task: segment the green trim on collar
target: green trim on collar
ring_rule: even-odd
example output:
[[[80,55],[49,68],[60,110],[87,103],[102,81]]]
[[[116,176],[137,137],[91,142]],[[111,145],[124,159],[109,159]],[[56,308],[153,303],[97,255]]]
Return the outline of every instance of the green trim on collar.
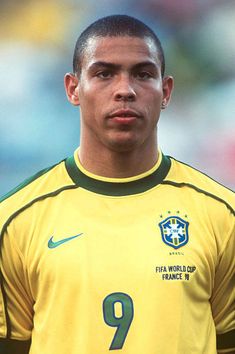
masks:
[[[170,158],[166,156],[162,155],[162,160],[160,166],[151,174],[147,176],[137,180],[128,182],[122,182],[118,183],[110,182],[103,181],[92,178],[83,173],[78,167],[74,159],[74,155],[70,157],[65,160],[65,165],[68,173],[71,178],[75,184],[83,188],[96,193],[104,195],[115,196],[123,196],[136,194],[144,192],[154,187],[162,182],[168,174],[171,164]]]

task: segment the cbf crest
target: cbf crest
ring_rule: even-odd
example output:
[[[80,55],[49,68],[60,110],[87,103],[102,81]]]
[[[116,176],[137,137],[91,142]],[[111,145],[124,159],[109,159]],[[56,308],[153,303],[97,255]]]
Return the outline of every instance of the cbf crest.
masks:
[[[163,242],[172,247],[175,249],[177,249],[187,244],[189,238],[188,233],[189,222],[188,222],[177,216],[171,216],[159,223],[159,225]]]

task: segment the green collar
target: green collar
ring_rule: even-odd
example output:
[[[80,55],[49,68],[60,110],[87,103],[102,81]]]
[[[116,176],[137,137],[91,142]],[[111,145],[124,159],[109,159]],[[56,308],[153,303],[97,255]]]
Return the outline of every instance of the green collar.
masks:
[[[144,192],[154,187],[162,182],[165,178],[169,171],[171,164],[170,158],[168,156],[162,155],[162,160],[159,167],[151,174],[139,179],[133,181],[125,182],[112,182],[102,181],[91,177],[87,175],[79,169],[75,161],[74,156],[69,157],[65,161],[65,165],[68,173],[74,183],[80,187],[99,194],[113,196],[123,196],[136,194]]]

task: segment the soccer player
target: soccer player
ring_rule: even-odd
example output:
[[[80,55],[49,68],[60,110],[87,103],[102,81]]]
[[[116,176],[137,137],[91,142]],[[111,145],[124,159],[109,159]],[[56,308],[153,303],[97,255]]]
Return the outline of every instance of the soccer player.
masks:
[[[191,167],[163,154],[157,144],[157,126],[161,110],[168,106],[173,86],[173,77],[164,75],[164,54],[159,40],[152,30],[140,21],[129,16],[117,15],[103,18],[90,25],[79,37],[74,52],[74,72],[65,75],[65,87],[68,99],[74,106],[81,106],[81,137],[80,146],[71,157],[38,173],[2,198],[0,209],[1,253],[0,332],[0,354],[102,354],[116,352],[124,354],[202,354],[235,353],[234,336],[235,331],[233,274],[234,270],[235,199],[233,192]]]

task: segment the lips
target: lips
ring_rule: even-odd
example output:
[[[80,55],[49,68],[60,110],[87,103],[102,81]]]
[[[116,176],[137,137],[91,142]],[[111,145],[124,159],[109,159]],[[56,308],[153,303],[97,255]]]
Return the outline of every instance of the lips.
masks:
[[[108,117],[111,118],[139,118],[140,116],[140,114],[134,110],[128,109],[121,109],[117,110],[111,113]]]

